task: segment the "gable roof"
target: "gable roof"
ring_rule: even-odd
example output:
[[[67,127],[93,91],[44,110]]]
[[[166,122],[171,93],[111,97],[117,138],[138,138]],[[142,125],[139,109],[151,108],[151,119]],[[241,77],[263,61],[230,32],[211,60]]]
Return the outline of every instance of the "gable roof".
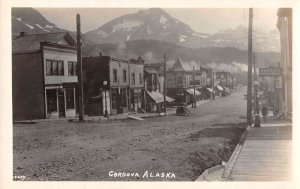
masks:
[[[68,32],[59,32],[55,33],[35,34],[26,35],[22,36],[13,36],[12,39],[12,52],[13,54],[18,53],[26,53],[35,52],[40,50],[40,43],[42,42],[46,42],[54,44],[58,44],[62,39],[64,39],[70,44],[68,45],[73,47],[77,46],[75,41]]]
[[[178,57],[176,61],[171,69],[171,70],[176,71],[185,71],[184,65],[182,63],[181,59]]]
[[[180,58],[178,58],[171,69],[173,71],[184,71],[189,72],[193,71],[193,66],[195,69],[196,70],[197,70],[199,66],[198,67],[197,63],[193,62],[182,62]]]

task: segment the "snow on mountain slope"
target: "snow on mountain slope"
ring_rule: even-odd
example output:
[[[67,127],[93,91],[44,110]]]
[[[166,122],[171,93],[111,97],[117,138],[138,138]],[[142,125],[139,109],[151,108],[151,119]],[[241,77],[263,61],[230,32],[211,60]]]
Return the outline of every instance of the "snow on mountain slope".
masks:
[[[54,32],[67,31],[56,27],[55,24],[51,23],[42,16],[39,12],[32,8],[12,8],[12,18],[11,16],[12,24],[12,33],[13,35],[17,35],[21,32],[27,32],[28,34],[43,33]]]

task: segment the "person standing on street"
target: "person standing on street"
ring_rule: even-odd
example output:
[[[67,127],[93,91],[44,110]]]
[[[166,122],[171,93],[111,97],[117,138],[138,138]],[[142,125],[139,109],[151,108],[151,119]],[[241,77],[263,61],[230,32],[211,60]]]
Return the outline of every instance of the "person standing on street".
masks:
[[[262,108],[262,113],[264,122],[268,121],[267,120],[268,109],[264,104]]]

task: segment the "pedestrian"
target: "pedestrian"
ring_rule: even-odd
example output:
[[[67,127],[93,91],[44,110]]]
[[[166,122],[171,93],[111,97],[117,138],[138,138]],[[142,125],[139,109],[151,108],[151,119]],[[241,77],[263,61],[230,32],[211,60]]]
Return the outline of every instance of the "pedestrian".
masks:
[[[262,113],[264,122],[268,121],[267,120],[268,109],[264,104],[262,108]]]

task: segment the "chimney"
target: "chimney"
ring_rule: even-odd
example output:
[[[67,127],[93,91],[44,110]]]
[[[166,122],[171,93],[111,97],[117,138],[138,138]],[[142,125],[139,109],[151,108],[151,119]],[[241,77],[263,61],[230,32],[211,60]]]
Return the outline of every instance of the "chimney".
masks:
[[[102,51],[99,51],[99,56],[102,57],[103,55],[102,56]]]
[[[28,34],[25,32],[20,32],[20,36],[24,36]]]

